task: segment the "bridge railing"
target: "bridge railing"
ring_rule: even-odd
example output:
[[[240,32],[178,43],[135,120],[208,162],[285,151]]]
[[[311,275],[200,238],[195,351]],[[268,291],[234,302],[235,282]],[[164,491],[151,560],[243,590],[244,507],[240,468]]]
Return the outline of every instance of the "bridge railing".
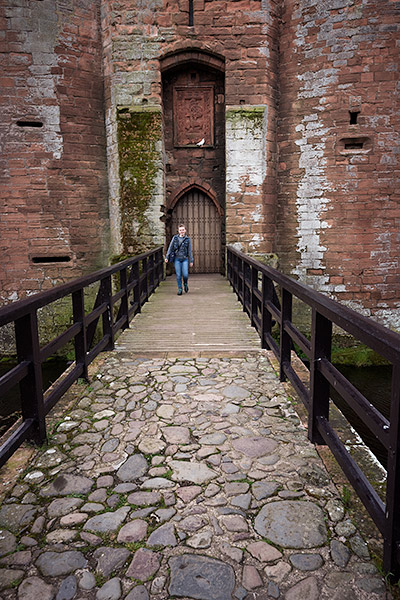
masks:
[[[261,338],[262,346],[273,351],[280,365],[280,381],[289,379],[308,410],[308,437],[314,443],[328,445],[333,454],[371,516],[384,538],[384,555],[383,564],[385,571],[399,579],[400,572],[400,335],[392,331],[271,268],[228,246],[227,253],[227,271],[228,279]],[[332,328],[333,323],[392,363],[392,391],[389,421],[335,368],[331,361]],[[329,421],[330,385],[336,390],[343,400],[358,416],[369,430],[381,443],[387,451],[387,475],[386,498],[384,503],[359,466],[339,438]],[[312,309],[310,341],[292,323],[292,307],[294,297]],[[291,364],[293,343],[297,344],[310,361],[310,378],[308,388],[302,381]],[[280,343],[276,342],[272,335],[273,321],[280,325]],[[280,302],[277,297],[274,284],[281,287]]]
[[[14,323],[17,365],[0,378],[0,397],[19,385],[22,419],[13,432],[0,447],[0,466],[4,464],[20,445],[27,439],[40,443],[46,439],[46,416],[66,391],[80,378],[88,379],[88,366],[102,350],[113,350],[115,335],[119,330],[128,328],[131,318],[136,315],[163,278],[163,251],[162,247],[127,260],[33,296],[0,308],[0,327]],[[62,333],[42,347],[40,343],[38,311],[67,296],[72,300],[72,324]],[[52,386],[49,394],[43,395],[42,366],[45,361],[69,342],[73,343],[75,360],[70,369]],[[94,284],[98,284],[98,290],[93,307],[89,309],[85,291]],[[100,319],[101,340],[97,332]]]

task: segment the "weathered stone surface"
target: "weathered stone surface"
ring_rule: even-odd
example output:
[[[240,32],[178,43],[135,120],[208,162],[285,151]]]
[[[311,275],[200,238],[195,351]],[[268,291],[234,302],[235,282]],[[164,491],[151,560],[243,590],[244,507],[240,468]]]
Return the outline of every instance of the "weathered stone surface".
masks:
[[[59,474],[52,483],[43,487],[40,492],[40,495],[44,497],[61,496],[67,496],[71,494],[88,494],[94,483],[93,480],[87,477],[68,474]]]
[[[48,507],[47,511],[50,518],[58,517],[66,515],[71,512],[78,508],[83,504],[83,500],[79,498],[60,498],[52,501]]]
[[[54,596],[54,587],[36,576],[32,576],[25,579],[20,585],[18,589],[18,600],[53,600]]]
[[[211,530],[204,530],[198,533],[197,533],[191,537],[186,540],[186,544],[191,547],[197,549],[205,549],[211,546],[213,536]]]
[[[191,485],[193,486],[185,486],[180,488],[176,491],[177,495],[183,502],[188,503],[196,497],[201,493],[202,489],[201,487],[196,485]]]
[[[256,517],[254,527],[258,534],[285,548],[310,548],[319,546],[325,543],[327,539],[327,534],[323,511],[315,504],[310,502],[294,501],[278,501],[265,505]]]
[[[298,569],[304,571],[312,571],[317,569],[321,567],[324,562],[322,557],[318,554],[294,554],[290,556],[290,561],[293,566]]]
[[[135,587],[130,591],[125,600],[147,600],[149,599],[149,595],[145,586],[141,585]]]
[[[186,554],[186,555],[171,558],[169,562],[171,570],[171,576],[169,588],[169,592],[171,596],[187,597],[200,600],[231,600],[232,594],[235,584],[235,576],[232,567],[226,563],[215,559],[197,555]]]
[[[142,540],[146,537],[148,525],[146,521],[140,519],[136,519],[124,525],[120,530],[118,534],[117,541],[121,543],[136,542]]]
[[[121,596],[121,583],[119,578],[112,578],[103,585],[99,590],[96,595],[96,600],[118,600]]]
[[[188,481],[197,484],[202,484],[217,477],[217,473],[202,463],[187,462],[182,461],[172,460],[169,465],[173,470],[172,480],[177,481]]]
[[[320,597],[318,585],[317,581],[315,577],[310,577],[305,579],[304,579],[289,589],[286,593],[285,600],[319,600]]]
[[[155,547],[159,546],[164,547],[170,546],[173,547],[177,545],[177,541],[175,536],[174,527],[173,523],[167,523],[157,528],[157,529],[152,532],[147,541],[147,545],[150,547],[154,546]]]
[[[331,540],[330,550],[332,559],[336,565],[342,568],[346,567],[348,562],[350,558],[350,551],[345,544],[338,540]]]
[[[142,454],[134,454],[128,458],[122,466],[117,470],[117,475],[120,480],[124,482],[128,482],[133,481],[142,476],[145,475],[149,467],[147,462],[145,458]]]
[[[0,527],[4,527],[16,533],[17,533],[27,525],[33,522],[35,515],[37,511],[37,507],[29,504],[24,505],[16,504],[11,504],[9,505],[3,505],[0,511]]]
[[[189,428],[185,427],[177,426],[172,426],[168,427],[165,427],[162,429],[164,437],[167,443],[172,444],[189,444],[190,440],[190,435]]]
[[[147,506],[159,503],[161,500],[161,493],[153,491],[151,492],[134,492],[128,496],[128,501],[130,504],[142,506]]]
[[[67,575],[74,572],[75,570],[86,567],[87,561],[82,553],[77,551],[71,551],[59,552],[47,551],[42,553],[36,561],[36,565],[44,576],[56,577],[62,575]]]
[[[221,516],[221,520],[226,529],[231,532],[241,532],[248,531],[248,526],[245,518],[239,515],[226,515],[222,517]]]
[[[114,512],[103,513],[95,516],[89,519],[84,526],[84,530],[95,532],[104,533],[115,531],[117,530],[125,519],[130,510],[129,507],[123,507]]]
[[[244,388],[241,387],[236,385],[232,385],[225,387],[222,392],[225,397],[228,398],[238,400],[244,400],[244,399],[249,397],[250,396],[250,392]]]
[[[0,590],[5,589],[14,585],[20,581],[23,577],[25,575],[24,571],[15,569],[6,569],[0,568]]]
[[[261,500],[269,497],[275,494],[279,488],[279,484],[273,481],[258,481],[253,483],[251,489],[252,493],[257,500]]]
[[[143,489],[166,489],[171,488],[176,486],[176,484],[166,478],[162,477],[156,477],[146,480],[140,487]]]
[[[76,576],[71,575],[63,580],[61,584],[57,593],[56,600],[72,600],[76,593],[77,589],[77,585]]]
[[[128,559],[130,555],[130,551],[125,548],[120,548],[100,547],[94,552],[93,556],[97,562],[96,571],[104,577],[109,577],[113,571],[122,567]]]
[[[369,552],[367,544],[365,542],[359,534],[357,532],[357,534],[353,536],[350,540],[350,544],[352,549],[355,554],[361,558],[366,559],[370,558],[369,557]]]
[[[80,578],[78,582],[79,588],[84,590],[87,591],[93,589],[96,585],[96,581],[95,577],[92,573],[88,571],[84,571],[80,576]]]
[[[276,441],[262,437],[258,437],[255,436],[251,437],[244,437],[233,440],[232,444],[235,449],[247,456],[254,458],[260,457],[271,453],[275,451],[278,445]]]
[[[158,570],[160,566],[160,554],[144,548],[137,550],[127,571],[125,576],[144,581],[146,581],[152,577]]]
[[[157,454],[164,450],[166,446],[165,442],[159,439],[152,437],[143,438],[139,444],[138,449],[145,454]]]
[[[223,444],[227,438],[225,437],[227,436],[222,433],[215,433],[211,434],[208,434],[203,436],[199,439],[199,443],[203,445],[213,445],[217,446]]]
[[[243,568],[242,583],[243,587],[247,590],[252,590],[262,586],[263,582],[261,577],[259,573],[255,567],[251,565],[245,565]]]
[[[252,556],[261,562],[267,563],[276,561],[282,557],[282,553],[270,544],[260,541],[254,542],[248,545],[246,549]]]
[[[6,530],[0,530],[0,557],[10,552],[14,552],[17,546],[16,538],[13,534]]]

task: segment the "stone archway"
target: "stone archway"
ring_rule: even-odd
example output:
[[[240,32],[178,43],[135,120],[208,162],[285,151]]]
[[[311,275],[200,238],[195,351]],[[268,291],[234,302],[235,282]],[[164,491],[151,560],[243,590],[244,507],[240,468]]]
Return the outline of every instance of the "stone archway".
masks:
[[[168,54],[159,60],[162,72],[163,90],[164,141],[166,162],[165,175],[168,213],[167,211],[166,233],[168,242],[175,232],[179,220],[184,222],[192,239],[197,255],[195,262],[194,272],[220,272],[223,254],[225,189],[225,121],[224,58],[198,49],[187,49]],[[192,184],[200,181],[202,185]],[[179,194],[175,190],[182,190]]]

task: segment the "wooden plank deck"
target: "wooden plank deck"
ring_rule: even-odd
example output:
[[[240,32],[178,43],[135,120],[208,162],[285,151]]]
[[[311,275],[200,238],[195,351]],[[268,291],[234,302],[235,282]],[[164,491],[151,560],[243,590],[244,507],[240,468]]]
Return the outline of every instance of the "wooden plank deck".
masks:
[[[242,308],[226,279],[217,273],[208,275],[191,275],[189,279],[189,293],[178,297],[175,276],[170,276],[162,283],[142,309],[142,313],[137,315],[131,322],[130,327],[117,339],[116,348],[120,351],[125,351],[131,353],[158,356],[170,355],[179,356],[239,356],[260,350],[261,346],[259,337]]]

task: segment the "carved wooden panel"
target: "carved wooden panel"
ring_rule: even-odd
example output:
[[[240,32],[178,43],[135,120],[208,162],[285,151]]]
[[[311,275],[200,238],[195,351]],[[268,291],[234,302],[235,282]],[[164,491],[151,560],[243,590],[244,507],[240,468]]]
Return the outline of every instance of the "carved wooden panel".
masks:
[[[174,146],[192,146],[200,143],[200,146],[214,146],[214,86],[194,87],[175,86],[174,91],[173,103],[174,105]]]

